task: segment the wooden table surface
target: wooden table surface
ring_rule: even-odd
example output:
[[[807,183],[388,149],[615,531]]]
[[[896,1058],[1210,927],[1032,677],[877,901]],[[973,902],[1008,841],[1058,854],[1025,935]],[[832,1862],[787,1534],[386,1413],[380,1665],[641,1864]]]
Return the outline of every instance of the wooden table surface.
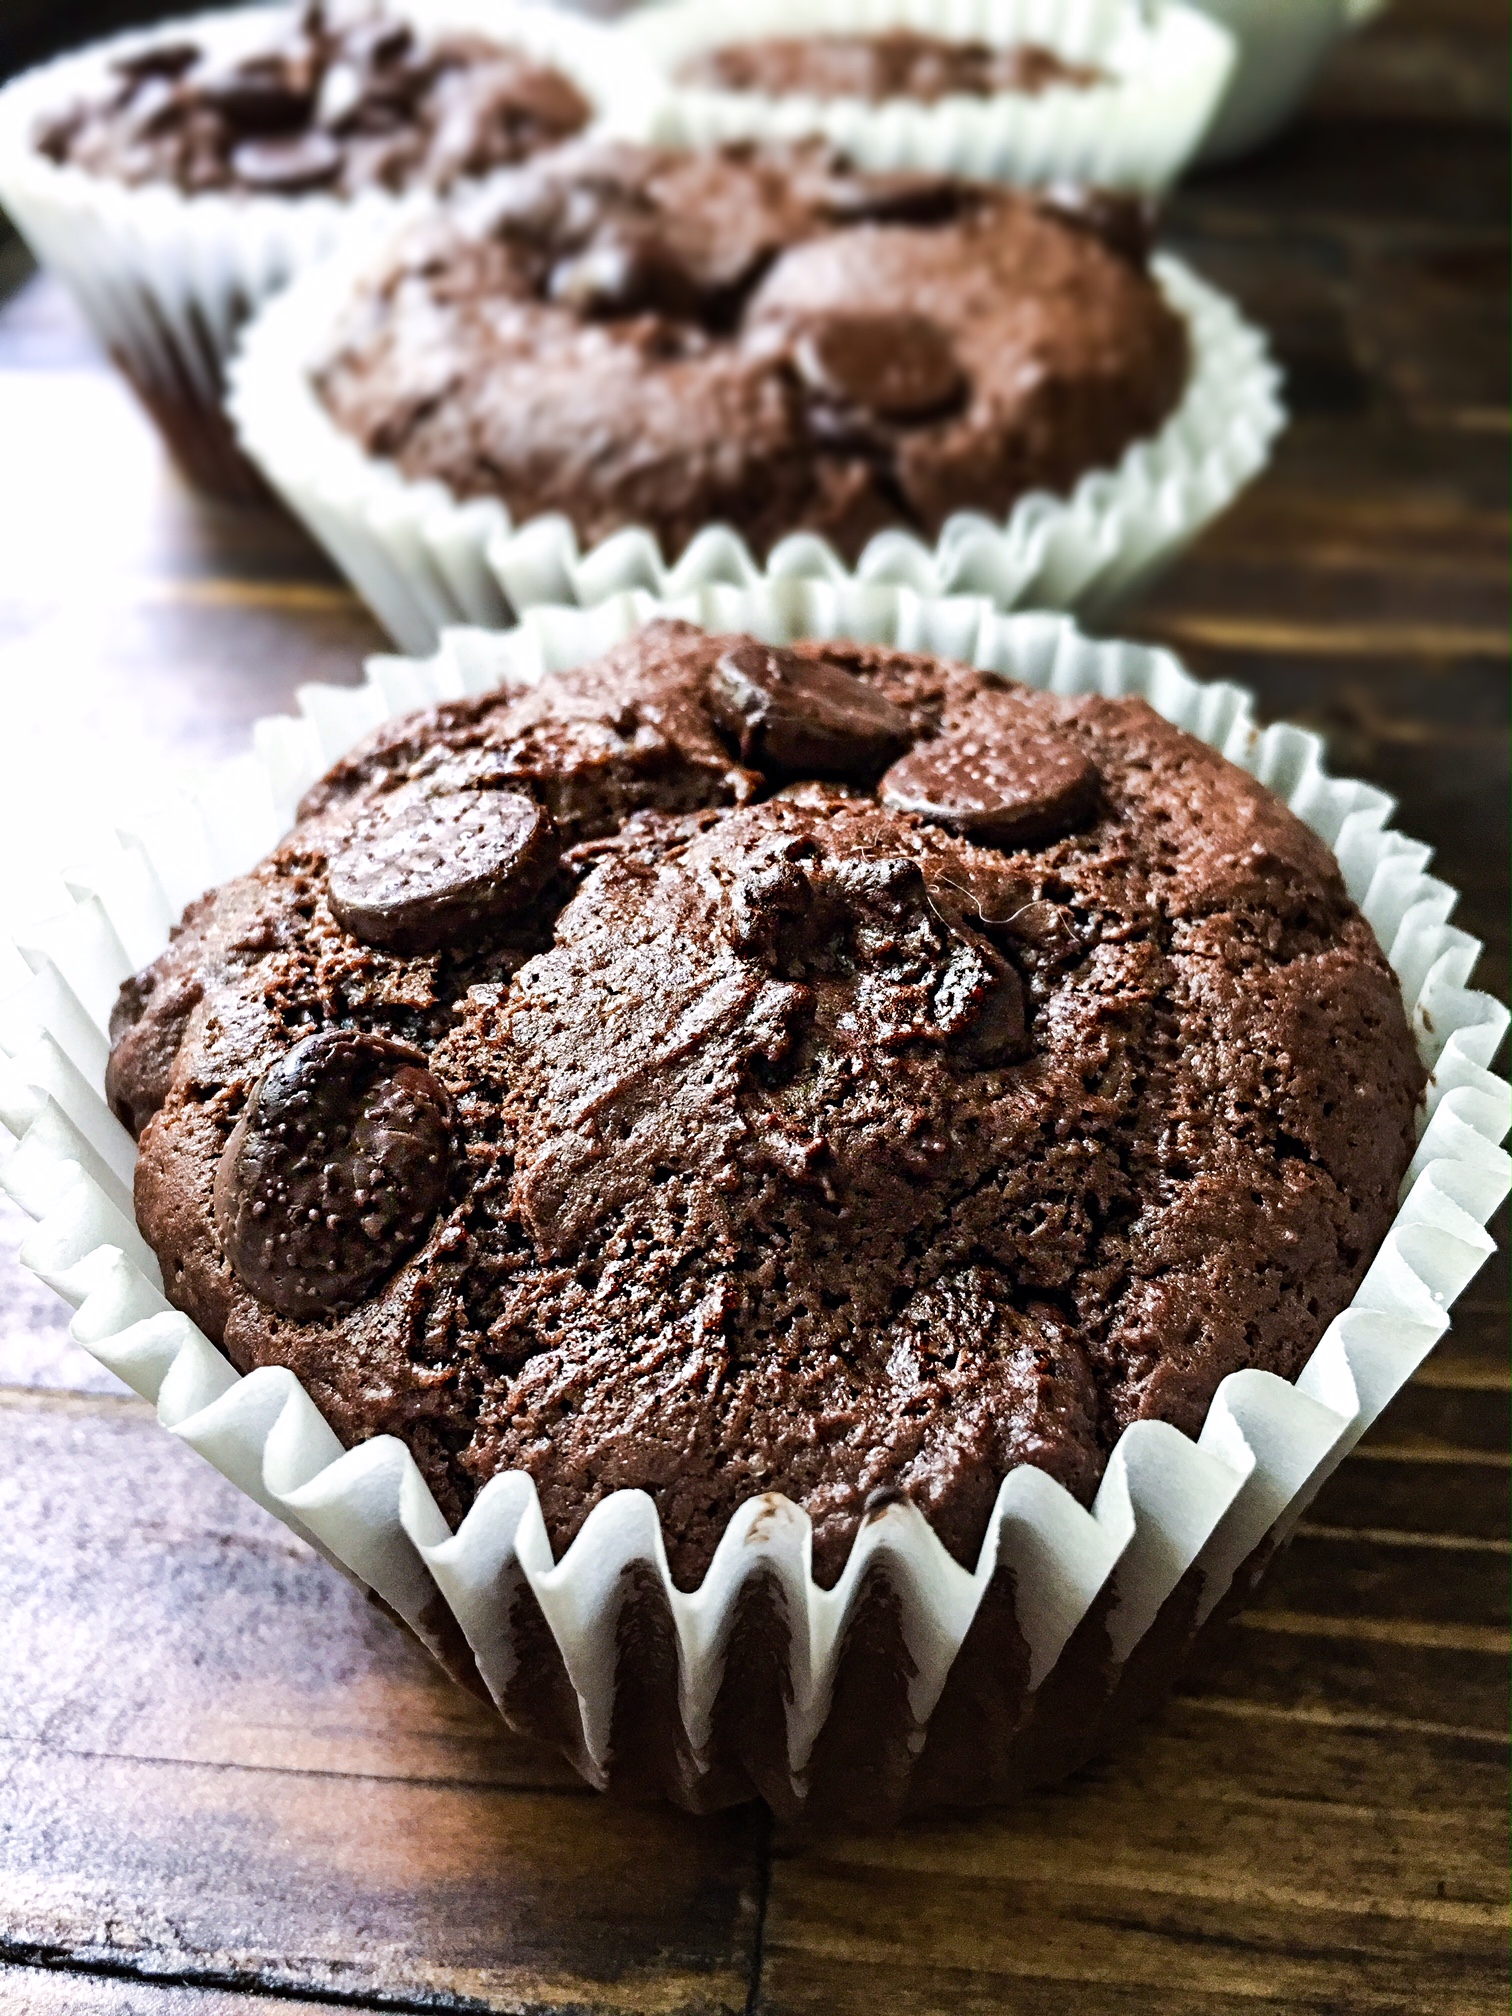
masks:
[[[498,1728],[322,1562],[224,1484],[68,1341],[62,1308],[14,1267],[15,1217],[0,1232],[0,2016],[254,2016],[261,2008],[940,2016],[1499,2011],[1506,2009],[1507,1313],[1504,1259],[1466,1294],[1450,1337],[1328,1488],[1263,1592],[1128,1753],[1012,1811],[874,1836],[792,1838],[750,1809],[709,1821],[607,1804]],[[1465,897],[1459,920],[1489,942],[1481,980],[1505,994],[1507,973],[1507,195],[1505,0],[1408,0],[1337,62],[1312,118],[1268,158],[1191,185],[1176,203],[1171,235],[1276,333],[1296,420],[1271,472],[1128,622],[1258,691],[1264,712],[1323,729],[1337,769],[1384,783]],[[210,509],[185,495],[63,300],[0,239],[0,819],[23,838],[137,751],[222,755],[309,677],[351,679],[378,633],[303,538],[275,515]]]

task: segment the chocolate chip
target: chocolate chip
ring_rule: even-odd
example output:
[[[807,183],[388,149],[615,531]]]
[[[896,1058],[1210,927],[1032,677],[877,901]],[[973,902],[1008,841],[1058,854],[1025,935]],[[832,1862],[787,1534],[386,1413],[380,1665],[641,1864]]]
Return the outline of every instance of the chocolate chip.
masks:
[[[502,173],[496,180],[488,208],[489,229],[501,237],[549,250],[560,246],[566,236],[563,230],[566,197],[562,187],[531,168]]]
[[[986,920],[988,931],[1007,938],[1021,951],[1042,965],[1077,957],[1082,949],[1082,940],[1074,914],[1067,906],[1027,896],[1022,902],[1008,902],[1001,913]]]
[[[1053,218],[1100,239],[1116,255],[1141,268],[1147,264],[1154,237],[1154,213],[1150,204],[1125,194],[1079,186],[1056,184],[1046,189],[1039,198],[1039,208]]]
[[[916,747],[887,773],[878,788],[879,801],[893,810],[911,812],[975,842],[1006,848],[1051,840],[1085,822],[1097,806],[1100,779],[1093,764],[1070,739],[1032,729],[1003,726],[994,732],[961,732]]]
[[[522,791],[468,788],[436,791],[423,786],[399,787],[367,810],[350,840],[328,865],[328,894],[332,912],[343,927],[367,944],[409,954],[432,953],[503,923],[537,893],[555,870],[560,854],[550,814]]]
[[[880,693],[860,679],[824,661],[745,640],[724,651],[709,678],[709,708],[717,724],[737,740],[740,761],[768,772],[854,779],[872,778],[907,747],[911,735],[906,716]]]
[[[368,22],[359,22],[346,29],[342,38],[345,52],[353,62],[378,67],[388,66],[404,58],[414,46],[414,33],[409,24],[380,17]]]
[[[565,136],[578,132],[592,117],[592,108],[568,78],[548,66],[526,66],[516,62],[497,65],[498,75],[487,110],[496,117],[517,124],[530,124],[544,136]]]
[[[1027,1033],[1023,983],[1014,963],[959,915],[948,888],[930,888],[919,861],[907,856],[868,856],[825,861],[806,837],[794,834],[763,853],[733,889],[731,940],[741,953],[805,995],[815,987],[841,985],[850,996],[844,1015],[847,1027],[866,1030],[870,1041],[889,1047],[916,1041],[944,1042],[957,1063],[970,1071],[1001,1065],[1022,1054]]]
[[[823,318],[799,335],[793,354],[801,375],[811,388],[829,398],[897,419],[917,419],[942,410],[959,398],[966,383],[946,332],[925,316],[904,312],[873,315],[832,314]]]
[[[970,1069],[986,1069],[1008,1063],[1023,1053],[1027,1032],[1027,1017],[1023,984],[1016,969],[999,954],[987,967],[991,979],[980,988],[976,1018],[951,1040],[952,1053]],[[978,947],[979,957],[985,948]]]
[[[755,239],[723,230],[712,233],[674,215],[604,214],[615,193],[573,191],[565,202],[557,195],[557,215],[547,220],[547,241],[558,254],[545,284],[548,297],[588,317],[653,313],[725,328],[770,260],[773,248]],[[524,188],[494,215],[514,235],[543,237],[531,220],[536,207]]]
[[[214,1187],[214,1214],[222,1250],[237,1276],[261,1301],[296,1319],[316,1317],[362,1300],[417,1247],[445,1199],[451,1154],[451,1102],[418,1051],[376,1036],[330,1029],[303,1039],[263,1075],[221,1156]]]
[[[199,97],[235,128],[244,133],[258,135],[283,134],[300,125],[311,112],[312,90],[290,76],[281,62],[271,59],[254,61],[229,72],[195,81]]]
[[[126,119],[126,130],[133,141],[150,140],[181,122],[183,116],[182,91],[175,83],[162,76],[150,76],[135,82]]]
[[[113,60],[110,67],[117,75],[134,80],[151,78],[179,79],[200,60],[201,49],[193,42],[169,42],[155,45],[130,55],[124,55]]]
[[[339,174],[343,159],[341,147],[326,131],[313,129],[289,139],[260,139],[240,142],[232,152],[231,163],[235,175],[249,187],[288,195],[326,186]]]
[[[110,1017],[109,1034],[112,1047],[105,1074],[105,1092],[112,1111],[133,1136],[138,1138],[148,1121],[163,1105],[191,1014],[203,996],[203,983],[192,975],[175,975],[150,967],[123,983]]]
[[[547,297],[581,315],[608,318],[652,311],[675,316],[691,315],[698,306],[697,289],[664,242],[652,231],[607,228],[582,250],[556,262],[547,281]]]
[[[819,191],[819,206],[832,218],[841,223],[894,222],[925,224],[949,222],[959,216],[971,193],[953,178],[923,171],[832,176],[826,177]]]

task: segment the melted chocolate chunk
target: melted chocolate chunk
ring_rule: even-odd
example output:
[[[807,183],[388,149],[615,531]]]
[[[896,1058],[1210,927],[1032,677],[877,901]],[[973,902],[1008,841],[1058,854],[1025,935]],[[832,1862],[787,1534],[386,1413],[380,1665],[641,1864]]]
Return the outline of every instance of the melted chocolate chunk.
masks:
[[[414,32],[408,23],[378,17],[352,24],[344,33],[344,53],[347,59],[358,65],[381,67],[394,64],[410,52],[414,45]]]
[[[302,1040],[264,1074],[222,1154],[214,1184],[215,1222],[222,1250],[238,1277],[261,1301],[296,1320],[317,1317],[361,1301],[417,1247],[445,1198],[451,1154],[451,1102],[418,1051],[376,1036],[329,1029]]]
[[[760,212],[724,212],[713,218],[648,201],[648,193],[606,174],[564,189],[549,161],[501,186],[494,197],[493,229],[531,249],[538,259],[539,286],[545,298],[586,318],[653,313],[679,321],[724,327],[771,260],[774,249]]]
[[[823,181],[819,202],[823,212],[838,221],[850,224],[865,222],[927,224],[943,223],[959,217],[973,202],[970,187],[949,177],[924,171],[894,171],[860,175],[832,174]]]
[[[1025,1008],[1017,975],[1002,954],[944,910],[932,896],[917,860],[897,856],[839,862],[818,878],[803,951],[784,970],[816,976],[835,971],[854,980],[855,1000],[849,1015],[880,1046],[944,1038],[957,1056],[974,1065],[1000,1060],[1023,1041]]]
[[[810,839],[778,841],[741,879],[735,889],[733,941],[744,954],[809,998],[809,990],[840,987],[849,995],[842,1017],[846,1028],[887,1049],[918,1041],[947,1043],[952,1056],[971,1070],[1004,1063],[1021,1053],[1027,1032],[1022,980],[1009,960],[927,885],[919,861],[898,855],[827,862]]]
[[[610,317],[648,312],[687,317],[697,314],[701,295],[695,279],[677,259],[671,247],[652,230],[609,228],[596,235],[583,249],[558,260],[551,269],[546,290],[548,298],[586,317]]]
[[[855,779],[872,778],[904,749],[911,738],[906,716],[874,688],[825,661],[761,645],[753,640],[736,644],[722,655],[709,679],[709,706],[717,724],[736,740],[741,761],[769,773]]]
[[[952,1035],[951,1052],[970,1068],[983,1069],[999,1067],[1024,1055],[1028,1034],[1026,1001],[1022,979],[1007,959],[975,937],[971,942],[973,962],[967,974],[974,1017]]]
[[[946,332],[922,315],[900,313],[873,316],[836,314],[825,317],[798,338],[794,354],[801,376],[817,392],[888,418],[917,419],[940,412],[959,398],[966,383]]]
[[[118,76],[135,81],[156,78],[176,79],[192,68],[201,58],[202,52],[197,44],[185,41],[159,44],[134,53],[113,59],[110,67]]]
[[[250,60],[227,73],[202,79],[197,88],[203,101],[230,124],[250,136],[289,133],[309,117],[314,97],[307,76],[287,63],[272,57]]]
[[[473,939],[508,920],[540,890],[558,866],[559,842],[549,813],[525,792],[469,788],[439,791],[422,785],[403,787],[378,800],[363,818],[350,842],[328,864],[328,898],[336,921],[364,943],[409,954],[434,953],[453,943]]]
[[[1098,806],[1099,778],[1093,763],[1069,739],[1023,727],[1005,735],[1000,728],[978,733],[965,731],[917,746],[888,772],[877,789],[880,801],[892,810],[912,812],[971,841],[1009,849],[1052,840],[1084,823]]]
[[[106,1098],[117,1118],[136,1137],[163,1104],[191,1014],[203,996],[203,985],[197,976],[150,967],[123,983],[110,1018],[109,1033],[112,1046],[105,1077]]]

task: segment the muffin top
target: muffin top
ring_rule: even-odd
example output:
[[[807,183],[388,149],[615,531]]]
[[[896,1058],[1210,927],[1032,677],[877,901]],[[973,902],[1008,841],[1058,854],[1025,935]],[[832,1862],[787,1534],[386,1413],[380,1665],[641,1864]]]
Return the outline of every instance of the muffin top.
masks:
[[[1125,198],[1066,191],[1038,196],[926,174],[862,174],[821,144],[769,149],[743,144],[697,154],[581,141],[501,178],[461,213],[428,222],[357,291],[314,378],[336,424],[412,478],[439,478],[459,497],[499,496],[517,520],[563,512],[586,545],[633,524],[651,528],[670,561],[709,522],[733,525],[760,554],[797,529],[823,534],[851,561],[879,529],[902,526],[933,540],[951,513],[976,509],[1000,519],[1030,490],[1065,491],[1161,425],[1179,400],[1189,368],[1185,327],[1149,273],[1144,212]]]
[[[877,33],[771,37],[723,43],[697,52],[677,68],[680,82],[714,89],[782,96],[800,93],[822,99],[857,98],[874,104],[901,97],[930,105],[949,95],[987,97],[1002,93],[1037,94],[1051,88],[1088,88],[1106,81],[1105,73],[1092,66],[1067,62],[1050,50],[1031,41],[998,48],[976,40],[954,41],[904,28]]]
[[[136,1210],[171,1295],[241,1367],[290,1366],[348,1445],[385,1431],[403,1436],[452,1521],[494,1473],[527,1470],[558,1550],[607,1492],[640,1486],[657,1500],[674,1576],[695,1586],[733,1509],[752,1494],[783,1491],[812,1515],[817,1575],[832,1583],[874,1494],[907,1494],[961,1562],[973,1562],[1003,1475],[1028,1461],[1090,1500],[1119,1431],[1149,1415],[1196,1433],[1220,1378],[1245,1365],[1293,1376],[1358,1283],[1393,1215],[1423,1078],[1392,974],[1325,847],[1267,790],[1137,700],[1057,699],[957,665],[839,642],[783,649],[661,622],[582,670],[413,715],[382,728],[309,793],[292,834],[253,871],[192,904],[165,955],[121,991],[107,1090],[140,1141]]]
[[[362,0],[349,8],[336,0],[309,0],[259,47],[226,61],[204,51],[191,24],[113,61],[111,87],[45,119],[35,143],[52,160],[131,185],[169,184],[189,195],[217,191],[295,196],[321,191],[352,198],[367,189],[443,188],[521,161],[582,131],[593,109],[562,72],[477,34],[424,35]]]

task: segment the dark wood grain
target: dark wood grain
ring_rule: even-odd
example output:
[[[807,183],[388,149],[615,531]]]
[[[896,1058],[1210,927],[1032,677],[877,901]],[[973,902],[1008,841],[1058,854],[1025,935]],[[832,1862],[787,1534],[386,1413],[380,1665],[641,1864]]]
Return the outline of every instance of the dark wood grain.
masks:
[[[506,1737],[346,1583],[123,1399],[67,1340],[62,1314],[12,1267],[16,1222],[0,1221],[0,2016],[250,2016],[254,2008],[745,2012],[745,2016],[1291,2016],[1475,2016],[1506,2007],[1508,1423],[1506,1213],[1499,1257],[1458,1305],[1453,1333],[1326,1488],[1254,1605],[1208,1645],[1171,1704],[1126,1753],[1009,1812],[870,1836],[789,1836],[748,1811],[707,1823],[596,1800],[550,1758]],[[1271,155],[1191,183],[1170,217],[1175,244],[1273,330],[1295,420],[1266,476],[1123,624],[1258,692],[1263,714],[1316,726],[1337,769],[1385,784],[1464,898],[1458,920],[1488,942],[1481,982],[1507,994],[1508,530],[1506,11],[1504,0],[1405,0],[1338,56],[1308,119]],[[187,496],[63,300],[0,238],[0,610],[1,830],[55,831],[60,805],[161,752],[210,759],[241,748],[249,723],[312,678],[354,679],[379,633],[300,532],[275,514],[206,506]]]
[[[743,2008],[754,1950],[762,1827],[750,1808],[699,1824],[664,1807],[636,1808],[597,1799],[560,1763],[511,1738],[337,1573],[163,1432],[142,1402],[0,1391],[0,1694],[7,1707],[0,1751],[0,1949],[21,1958],[168,1975],[184,1980],[472,2007],[706,2015]]]

